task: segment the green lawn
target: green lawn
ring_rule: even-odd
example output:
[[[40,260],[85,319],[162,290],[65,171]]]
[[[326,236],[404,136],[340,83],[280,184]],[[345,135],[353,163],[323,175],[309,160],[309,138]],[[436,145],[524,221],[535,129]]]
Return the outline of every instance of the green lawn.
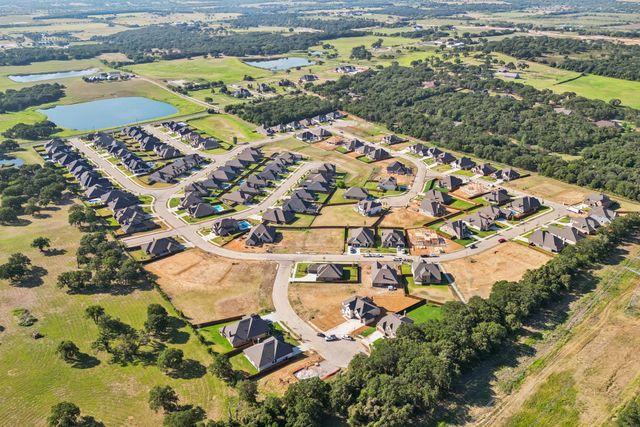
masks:
[[[277,337],[295,347],[299,346],[300,344],[289,332],[285,330],[281,324],[277,322],[273,322],[273,336]]]
[[[454,198],[453,202],[448,205],[453,208],[461,210],[465,210],[473,207],[474,205],[473,203],[460,199]]]
[[[470,170],[458,170],[454,172],[451,174],[459,176],[470,177],[476,175]]]
[[[416,323],[423,323],[428,320],[435,319],[442,319],[442,311],[441,307],[431,304],[425,304],[412,310],[407,313],[407,316],[412,319]]]
[[[242,352],[238,354],[229,358],[229,359],[234,370],[242,371],[250,375],[254,375],[258,373],[258,370],[253,366]]]
[[[636,109],[640,108],[640,82],[593,75],[588,75],[569,82],[550,87],[555,92],[574,92],[579,95],[588,98],[599,99],[607,102],[616,98],[621,100],[623,105],[631,107]]]
[[[189,121],[190,125],[205,132],[209,135],[226,142],[232,143],[235,136],[239,142],[249,142],[263,138],[264,136],[254,132],[255,126],[235,116],[227,114],[215,114],[199,119]]]
[[[237,322],[237,320],[232,321],[208,326],[199,329],[199,331],[212,345],[213,350],[219,353],[226,353],[233,350],[233,346],[229,342],[227,339],[220,334],[219,329],[227,325]]]
[[[566,371],[559,373],[555,373],[549,376],[545,383],[530,397],[524,403],[521,410],[516,414],[507,420],[506,424],[514,427],[535,426],[572,426],[579,425],[580,409],[576,399],[577,391],[574,378],[570,371]]]
[[[361,331],[360,336],[365,337],[366,337],[372,334],[376,331],[376,328],[371,326],[370,326],[362,332]]]

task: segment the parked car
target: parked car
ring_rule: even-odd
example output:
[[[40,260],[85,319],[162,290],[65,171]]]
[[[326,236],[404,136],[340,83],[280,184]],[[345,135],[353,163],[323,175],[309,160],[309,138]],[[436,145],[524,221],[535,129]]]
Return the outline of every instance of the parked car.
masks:
[[[500,243],[504,243],[507,242],[507,239],[503,238],[501,238],[497,241]]]
[[[355,341],[355,340],[352,336],[348,335],[344,335],[340,338],[343,340],[351,341]]]
[[[472,244],[468,247],[471,249],[475,249],[478,247],[474,244]]]
[[[325,334],[321,332],[319,332],[318,331],[317,336],[323,338],[325,337]]]
[[[329,342],[333,341],[337,341],[339,339],[334,335],[327,335],[329,336],[325,336],[325,341]]]

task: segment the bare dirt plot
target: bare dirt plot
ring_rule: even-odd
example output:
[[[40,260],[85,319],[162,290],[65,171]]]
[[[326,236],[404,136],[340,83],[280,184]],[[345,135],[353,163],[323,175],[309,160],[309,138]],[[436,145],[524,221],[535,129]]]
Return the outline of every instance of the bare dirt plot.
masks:
[[[429,222],[432,218],[410,209],[406,208],[392,208],[389,213],[385,216],[380,225],[380,226],[385,227],[412,228],[420,227],[424,224]]]
[[[320,214],[313,223],[314,226],[348,226],[353,227],[372,226],[380,217],[365,217],[354,210],[354,205],[337,205],[335,206],[326,206],[321,209]]]
[[[210,254],[195,248],[146,265],[146,269],[157,276],[157,280],[163,291],[169,295],[174,305],[178,308],[195,323],[272,309],[271,294],[276,272],[276,264],[267,262],[235,261]]]
[[[444,269],[453,276],[457,286],[467,299],[475,295],[485,298],[489,296],[493,284],[498,280],[518,281],[528,269],[534,269],[546,263],[551,257],[522,245],[511,242],[507,242],[496,247],[485,251],[477,255],[443,263]]]
[[[274,395],[282,396],[288,387],[292,384],[298,381],[294,373],[300,370],[314,365],[322,361],[322,357],[315,353],[312,353],[281,368],[269,373],[258,380],[258,388],[262,395]]]
[[[417,297],[426,299],[429,301],[444,303],[450,301],[458,301],[458,299],[452,290],[449,285],[427,285],[425,286],[417,285],[411,290],[410,294]]]
[[[361,264],[362,284],[290,284],[289,291],[289,299],[296,313],[305,320],[310,322],[323,331],[330,329],[346,321],[342,316],[340,310],[342,301],[355,295],[371,297],[377,305],[387,311],[393,312],[400,311],[416,303],[414,298],[405,296],[402,290],[391,291],[381,288],[375,288],[371,286],[371,264]]]
[[[414,180],[415,172],[415,167],[409,162],[405,160],[401,159],[392,158],[376,162],[376,166],[370,178],[372,181],[376,181],[392,176],[396,178],[398,184],[402,186],[410,186]],[[410,169],[413,172],[409,175],[405,175],[389,174],[386,170],[388,166],[397,161]]]
[[[249,247],[245,246],[246,235],[233,240],[225,246],[228,249],[232,250],[256,253],[299,253],[297,252],[307,253],[343,254],[344,250],[344,228],[337,228],[333,229],[317,229],[295,230],[279,229],[277,233],[281,236],[275,244],[267,244],[257,247]]]

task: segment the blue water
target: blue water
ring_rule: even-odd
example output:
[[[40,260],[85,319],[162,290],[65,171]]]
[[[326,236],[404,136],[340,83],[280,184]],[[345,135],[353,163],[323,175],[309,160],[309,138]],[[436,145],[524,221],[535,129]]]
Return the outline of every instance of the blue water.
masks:
[[[37,111],[45,114],[55,124],[66,129],[81,130],[85,131],[112,128],[173,115],[178,112],[177,108],[169,104],[142,97],[123,97],[117,98],[93,101],[69,105],[64,105]]]
[[[224,207],[221,205],[215,205],[213,206],[214,212],[219,213],[224,211]]]
[[[24,164],[24,160],[17,158],[0,158],[0,167],[11,167],[13,166],[18,167]]]
[[[305,58],[295,57],[286,57],[277,59],[267,60],[245,61],[245,63],[251,66],[274,71],[281,71],[293,68],[311,65],[316,63]]]
[[[47,80],[61,79],[66,78],[75,77],[79,77],[94,74],[100,71],[99,69],[93,68],[91,69],[59,72],[47,73],[32,74],[20,75],[9,75],[8,78],[14,82],[25,83]]]
[[[251,224],[247,221],[246,220],[242,220],[238,222],[238,229],[241,230],[246,230],[251,228]]]

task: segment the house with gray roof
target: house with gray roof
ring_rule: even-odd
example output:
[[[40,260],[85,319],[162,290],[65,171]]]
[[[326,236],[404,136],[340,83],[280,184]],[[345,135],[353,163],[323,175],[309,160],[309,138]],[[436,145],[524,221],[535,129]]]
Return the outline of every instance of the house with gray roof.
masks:
[[[408,147],[408,151],[412,154],[414,154],[423,157],[427,157],[429,148],[426,146],[420,143]]]
[[[242,318],[241,320],[224,326],[219,329],[220,334],[229,341],[229,342],[235,349],[250,343],[254,343],[269,335],[271,329],[269,323],[256,314],[251,314]]]
[[[614,211],[606,208],[602,206],[596,206],[589,212],[589,216],[597,221],[601,225],[606,225],[611,223],[611,221],[617,217],[617,213]]]
[[[379,322],[377,323],[376,328],[379,331],[387,338],[395,338],[398,330],[402,324],[412,324],[413,320],[406,316],[396,313],[390,313],[381,318]]]
[[[352,319],[356,319],[366,325],[372,323],[381,312],[380,308],[374,304],[370,297],[353,296],[342,302],[341,308],[341,312],[344,317],[349,320]]]
[[[367,190],[361,187],[350,187],[350,188],[346,190],[343,196],[345,199],[356,200],[365,200],[369,198],[369,194]]]
[[[483,163],[475,166],[472,170],[475,174],[478,174],[484,176],[488,176],[496,172],[498,170],[497,169],[488,163]]]
[[[350,236],[347,242],[349,246],[356,247],[372,248],[375,244],[375,236],[373,230],[369,228],[359,227],[361,228],[350,229]]]
[[[142,250],[147,254],[153,257],[159,257],[174,253],[180,250],[181,246],[176,240],[170,237],[165,238],[153,239],[152,241],[142,245]]]
[[[388,264],[384,264],[376,261],[373,265],[371,270],[372,284],[373,287],[391,288],[395,289],[401,287],[402,283],[397,268]]]
[[[462,220],[458,220],[452,221],[451,220],[446,222],[441,228],[442,231],[450,235],[456,239],[465,239],[469,234],[466,224]]]
[[[291,198],[296,198],[301,199],[307,202],[314,202],[316,199],[316,194],[313,192],[305,188],[299,188],[297,189],[291,193]]]
[[[421,260],[412,262],[412,275],[415,283],[424,285],[429,284],[438,284],[442,283],[443,276],[439,266],[436,264],[429,263],[424,260]]]
[[[456,161],[456,157],[451,154],[447,152],[441,152],[436,158],[436,162],[439,164],[450,164]]]
[[[531,234],[528,239],[530,243],[534,245],[550,252],[557,253],[561,251],[566,245],[564,241],[560,238],[550,232],[546,230],[538,229]]]
[[[524,196],[524,197],[516,199],[507,205],[508,209],[510,209],[517,215],[526,215],[531,214],[535,212],[540,209],[542,205],[538,199],[534,197],[528,196]]]
[[[392,176],[388,176],[379,180],[378,184],[378,188],[384,191],[394,191],[398,189],[398,184],[396,178]]]
[[[500,205],[509,202],[511,198],[506,190],[501,188],[500,189],[494,190],[484,195],[483,198],[487,201],[491,203]]]
[[[469,170],[473,169],[476,165],[474,161],[467,157],[461,157],[453,162],[452,165],[453,167],[458,168],[462,170]]]
[[[398,161],[394,161],[388,165],[386,169],[387,173],[391,174],[400,175],[409,175],[413,174],[411,168]]]
[[[232,206],[241,205],[246,205],[251,203],[254,199],[254,195],[246,192],[239,189],[239,190],[224,194],[219,198],[224,202]]]
[[[245,246],[260,246],[264,244],[268,244],[275,243],[277,236],[275,228],[263,223],[252,228],[247,237],[245,241]]]
[[[574,227],[570,226],[562,227],[554,226],[550,226],[548,229],[549,232],[557,237],[559,237],[564,243],[572,245],[585,238],[583,234],[579,230]]]
[[[210,203],[204,202],[200,202],[189,206],[186,209],[191,217],[196,218],[203,218],[212,215],[216,212],[214,208]]]
[[[598,221],[590,216],[585,217],[575,217],[571,219],[571,225],[576,228],[580,231],[585,234],[594,234],[601,225]]]
[[[238,221],[233,218],[222,218],[215,221],[212,225],[212,231],[215,235],[220,236],[227,236],[236,233],[238,229]]]
[[[291,211],[286,211],[281,208],[277,207],[275,208],[268,208],[262,216],[262,220],[265,222],[277,224],[281,225],[291,223],[295,218],[295,214]]]
[[[430,190],[425,193],[424,200],[430,200],[438,202],[442,204],[447,204],[451,203],[453,199],[452,198],[449,194],[442,191],[434,190]]]
[[[344,276],[344,270],[342,264],[326,263],[320,264],[310,264],[307,269],[307,273],[312,274],[316,274],[316,281],[329,282],[342,281]]]
[[[445,205],[441,203],[434,200],[425,198],[423,199],[419,208],[419,212],[425,215],[435,217],[439,217],[447,214]]]
[[[491,219],[481,215],[479,212],[477,212],[464,217],[460,220],[468,227],[475,229],[479,231],[489,231],[494,224],[494,221]]]
[[[463,180],[454,175],[446,175],[439,180],[439,185],[444,188],[446,188],[450,191],[454,191],[461,187],[464,183]]]
[[[316,204],[308,202],[302,199],[296,198],[290,198],[283,203],[282,210],[300,214],[309,214],[313,215],[318,213],[319,208]]]
[[[356,204],[355,210],[359,213],[364,216],[375,216],[380,214],[382,210],[382,205],[379,201],[375,200],[362,200]]]
[[[394,229],[390,230],[385,228],[381,233],[381,243],[383,247],[388,248],[406,248],[406,241],[404,233],[402,231]]]
[[[586,198],[584,202],[587,206],[594,207],[600,206],[607,208],[614,202],[606,194],[600,193],[592,193]]]
[[[244,350],[243,353],[252,365],[260,372],[262,372],[290,359],[295,355],[293,346],[275,337],[271,337]]]
[[[389,144],[387,145],[392,145],[404,142],[406,141],[405,139],[393,134],[391,135],[387,135],[382,138],[382,143]]]

